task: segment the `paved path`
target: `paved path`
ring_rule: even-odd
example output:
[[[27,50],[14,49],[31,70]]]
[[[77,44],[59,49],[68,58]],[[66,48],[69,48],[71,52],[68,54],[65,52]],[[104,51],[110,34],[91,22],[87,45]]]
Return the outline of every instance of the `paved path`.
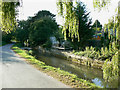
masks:
[[[2,75],[0,74],[0,79],[2,76],[2,89],[3,88],[69,88],[71,87],[67,86],[53,78],[47,75],[46,74],[39,71],[30,65],[27,64],[23,59],[19,57],[11,50],[10,51],[10,47],[13,45],[11,44],[9,44],[2,47],[1,46],[0,49],[2,48],[2,52],[0,50],[0,53],[2,53],[2,60],[0,58],[0,72],[1,74],[2,71]],[[1,70],[1,66],[2,64],[2,68]],[[0,80],[1,83],[1,79]]]

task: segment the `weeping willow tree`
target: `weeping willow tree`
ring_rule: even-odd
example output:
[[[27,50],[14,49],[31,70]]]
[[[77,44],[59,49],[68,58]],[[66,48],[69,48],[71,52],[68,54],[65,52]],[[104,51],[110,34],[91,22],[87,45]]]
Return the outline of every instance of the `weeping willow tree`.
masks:
[[[117,38],[119,45],[118,43],[119,47],[119,51],[120,49],[120,2],[119,0],[118,7],[118,29],[117,33],[118,33]]]
[[[114,51],[115,49],[115,54],[113,56],[111,60],[105,60],[107,61],[104,64],[103,69],[103,73],[104,79],[108,80],[108,81],[117,79],[115,80],[118,80],[119,76],[118,71],[119,73],[120,63],[120,50],[119,52],[120,48],[120,6],[119,4],[118,10],[118,14],[116,18],[115,22],[112,27],[113,27],[113,31],[115,31],[116,28],[116,35],[114,35],[115,39],[112,41],[111,42],[109,46],[109,50]],[[66,39],[66,31],[68,28],[69,32],[69,36],[73,37],[74,35],[78,38],[78,42],[80,40],[78,30],[78,24],[75,22],[77,22],[77,18],[73,15],[75,15],[73,9],[73,5],[76,4],[76,3],[71,0],[67,1],[69,0],[59,0],[57,3],[59,13],[64,19],[65,17],[65,22],[63,30],[65,39]],[[99,10],[100,11],[102,9],[108,7],[111,2],[111,0],[93,0],[93,7]],[[112,38],[111,37],[110,32],[110,27],[108,26],[107,28],[109,29],[108,32],[108,39]],[[108,62],[110,61],[110,63]],[[77,0],[76,1],[77,3]],[[120,5],[120,2],[119,3]],[[119,47],[116,47],[117,46]],[[113,48],[110,48],[111,47]]]
[[[1,27],[2,25],[1,30],[7,33],[9,33],[15,28],[16,22],[16,16],[18,11],[17,7],[20,6],[20,1],[16,2],[11,2],[8,0],[10,2],[6,2],[1,0],[0,3],[2,4],[0,5],[1,11]]]
[[[87,12],[86,7],[84,4],[85,3],[83,3],[78,0],[79,1],[75,0],[77,1],[67,0],[60,0],[57,2],[58,10],[59,14],[63,17],[64,21],[63,30],[62,29],[64,36],[65,41],[67,39],[73,44],[74,48],[75,49],[79,49],[80,47],[84,47],[88,39],[92,38],[93,34],[94,34],[92,29],[91,28],[91,23],[92,23],[90,18],[89,17],[89,12]]]
[[[100,10],[107,7],[108,5],[109,7],[109,5],[111,1],[112,0],[93,0],[93,7],[99,10]]]
[[[108,31],[108,39],[110,39],[109,47],[109,51],[113,51],[111,50],[115,51],[115,53],[112,58],[111,60],[107,59],[104,64],[103,67],[103,75],[104,79],[110,82],[114,81],[114,80],[118,81],[119,84],[120,82],[119,78],[120,79],[119,75],[120,77],[120,69],[119,71],[120,67],[120,2],[119,0],[118,7],[117,15],[114,20],[113,18],[112,21],[109,20],[108,27],[107,25]],[[111,0],[94,0],[94,7],[99,9],[99,10],[104,7],[108,5],[109,4]],[[112,27],[113,31],[114,34],[111,36],[111,30],[110,30]],[[113,25],[111,25],[111,22],[112,22]],[[118,84],[118,86],[117,89],[119,86]],[[116,34],[115,32],[116,30]]]
[[[116,24],[117,22],[118,27],[117,28],[116,34],[117,32],[116,38],[119,45],[120,46],[120,0],[118,6],[118,7],[117,11],[118,9],[117,13],[118,11],[117,17],[115,17],[115,21],[116,23],[114,23],[113,30],[115,30]],[[111,0],[93,0],[93,4],[94,8],[96,8],[100,10],[105,7],[109,6],[109,5],[111,2]],[[109,39],[110,37],[110,32],[109,34]],[[109,25],[108,28],[109,30]],[[120,49],[120,47],[118,48]]]
[[[66,36],[67,33],[66,30],[69,30],[69,37],[73,38],[72,39],[73,41],[74,37],[75,34],[75,37],[78,37],[78,42],[80,40],[79,37],[78,28],[77,21],[78,21],[75,15],[75,13],[73,9],[74,8],[72,0],[69,1],[65,0],[60,0],[57,2],[58,10],[59,14],[64,18],[65,22],[63,28],[63,30],[65,41],[66,39],[67,34]]]

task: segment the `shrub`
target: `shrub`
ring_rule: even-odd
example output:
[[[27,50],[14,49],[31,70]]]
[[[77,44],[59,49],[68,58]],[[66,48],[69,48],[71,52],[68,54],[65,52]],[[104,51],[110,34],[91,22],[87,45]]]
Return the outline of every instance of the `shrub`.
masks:
[[[7,33],[3,31],[2,34],[2,41],[3,41],[7,43],[11,42],[12,36],[13,33],[11,32],[12,33]]]
[[[110,63],[110,59],[106,59],[106,60],[103,66],[103,76],[105,80],[109,81],[109,82],[114,80],[118,80],[119,74],[119,65],[118,52],[116,52],[116,54],[112,57],[112,61]]]
[[[51,43],[50,38],[47,42],[42,45],[43,48],[47,48],[48,49],[52,47],[52,41]]]

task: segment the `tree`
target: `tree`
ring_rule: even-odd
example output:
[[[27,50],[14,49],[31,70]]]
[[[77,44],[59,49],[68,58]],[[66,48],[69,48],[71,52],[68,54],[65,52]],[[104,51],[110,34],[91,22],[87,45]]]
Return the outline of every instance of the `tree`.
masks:
[[[18,11],[17,7],[20,6],[20,1],[16,2],[4,2],[0,1],[1,3],[2,13],[1,18],[2,16],[1,22],[1,26],[2,24],[1,30],[7,32],[5,33],[9,33],[15,28],[16,22],[16,16]]]
[[[29,18],[27,22],[28,22],[28,28],[30,32],[29,33],[29,42],[31,46],[43,45],[44,44],[48,41],[50,36],[55,35],[57,30],[58,30],[58,27],[54,17],[55,17],[55,15],[46,10],[41,10],[43,11],[39,11],[36,15],[35,13],[35,16]]]
[[[120,23],[119,25],[120,21],[120,2],[119,0],[118,12],[117,19],[118,27],[116,31],[117,32],[116,37],[116,39],[113,43],[112,41],[112,45],[108,45],[111,47],[112,46],[115,50],[116,49],[116,54],[114,55],[113,55],[111,64],[113,65],[108,65],[110,63],[107,62],[111,60],[106,60],[106,61],[108,64],[105,65],[104,63],[103,74],[103,76],[111,79],[112,78],[117,78],[117,80],[119,79],[118,76],[119,74],[118,73],[120,65],[119,62],[120,62],[118,57],[120,57],[120,50],[119,52],[120,48]],[[65,26],[63,30],[66,34],[66,30],[68,30],[70,34],[70,35],[74,36],[75,34],[75,37],[78,37],[78,42],[79,40],[79,38],[78,29],[74,29],[74,27],[72,30],[68,28],[69,24],[72,28],[73,26],[77,28],[78,28],[76,24],[77,19],[75,17],[73,13],[73,1],[71,0],[69,2],[61,0],[59,0],[57,3],[59,11],[59,14],[63,16],[64,19],[65,17]],[[111,0],[93,0],[93,4],[94,8],[98,8],[96,9],[101,10],[102,8],[107,6],[107,4],[108,6]],[[116,45],[118,45],[118,49],[117,50],[116,47]],[[110,37],[110,35],[108,32],[108,37]],[[73,18],[70,18],[73,16],[74,17],[74,21]],[[66,39],[66,35],[65,33],[65,37]],[[112,67],[112,71],[111,69]],[[112,76],[109,76],[110,75]]]
[[[93,0],[94,9],[95,8],[96,8],[100,10],[104,7],[108,6],[111,1],[112,0],[101,0],[103,1],[99,0]],[[117,33],[116,37],[117,41],[116,39],[118,46],[120,46],[120,23],[119,25],[120,21],[120,0],[118,3],[118,7],[117,12],[118,12],[117,16],[117,20],[116,20],[118,24],[118,27],[116,33]],[[120,47],[119,48],[120,50]]]
[[[92,38],[92,37],[94,33],[93,29],[92,31],[91,22],[92,24],[90,17],[89,19],[89,14],[86,10],[86,9],[85,5],[81,2],[77,2],[75,9],[76,17],[78,21],[77,25],[78,23],[78,32],[79,36],[77,39],[77,37],[74,37],[74,41],[73,42],[76,47],[77,44],[78,48],[80,47],[84,47],[89,39]],[[81,40],[78,42],[78,38]]]
[[[56,22],[55,21],[55,15],[49,12],[50,11],[43,10],[41,11],[40,11],[34,16],[33,17],[29,17],[28,20],[24,21],[23,19],[23,21],[19,21],[18,24],[17,28],[15,32],[15,36],[17,41],[18,41],[24,45],[24,43],[28,43],[32,46],[35,46],[44,44],[48,40],[50,36],[54,35],[56,32],[58,27]]]
[[[64,42],[64,37],[62,33],[63,26],[62,25],[58,25],[58,29],[54,35],[59,42],[62,43],[63,40]]]
[[[120,0],[119,3],[118,8],[117,21],[116,19],[114,23],[112,22],[112,24],[110,19],[108,25],[106,25],[108,29],[108,39],[111,39],[110,30],[113,26],[113,32],[114,32],[116,28],[116,36],[115,37],[116,39],[111,41],[111,43],[109,45],[109,49],[110,51],[112,46],[112,48],[115,52],[115,54],[113,55],[111,60],[107,59],[104,64],[103,67],[103,75],[104,79],[108,81],[112,81],[117,80],[119,83],[119,73],[120,61],[119,56],[120,58],[120,23],[119,25],[120,21]],[[95,7],[100,8],[101,8],[101,7],[100,3],[97,3]],[[118,47],[115,46],[119,45],[118,46]],[[110,62],[111,61],[111,63],[107,63]],[[104,1],[106,0],[102,0]],[[115,20],[111,20],[113,21]],[[105,4],[106,6],[106,3]]]
[[[93,7],[98,9],[99,10],[100,10],[105,7],[106,7],[110,4],[111,0],[93,0]]]
[[[100,22],[97,20],[96,20],[93,25],[94,26],[92,26],[95,31],[96,31],[96,27],[97,29],[97,31],[101,31],[102,30],[102,26]]]
[[[55,16],[57,16],[53,14],[46,10],[41,10],[43,11],[39,11],[36,15],[35,13],[35,16],[30,19],[33,21],[35,21],[42,18],[43,17],[49,17],[54,20],[55,20]]]
[[[74,9],[73,2],[68,2],[66,1],[62,2],[62,0],[59,0],[57,3],[59,14],[64,18],[65,22],[63,28],[62,32],[63,30],[65,41],[67,39],[66,34],[67,29],[69,32],[69,38],[70,36],[73,40],[74,36],[74,34],[76,38],[77,36],[79,41],[78,27],[77,23],[77,19],[75,15]]]
[[[55,20],[55,15],[50,12],[46,10],[41,10],[43,11],[37,11],[39,12],[34,15],[36,16],[30,17],[28,18],[29,24],[34,22],[35,21],[40,19],[44,17],[48,17],[52,19],[53,20]]]
[[[60,15],[65,19],[65,23],[63,27],[63,31],[65,39],[65,40],[69,38],[69,40],[74,41],[72,42],[76,42],[76,41],[80,43],[76,45],[83,46],[85,42],[86,41],[92,37],[93,33],[92,34],[91,23],[91,19],[89,19],[89,12],[86,11],[86,9],[85,5],[81,2],[77,1],[75,6],[74,7],[73,2],[66,2],[68,1],[60,2],[60,1],[57,3],[60,10],[59,11]],[[64,8],[65,7],[67,8]]]
[[[55,31],[56,33],[57,27],[57,23],[49,17],[44,17],[40,19],[35,21],[31,24],[30,30],[29,41],[31,46],[36,46],[45,44],[48,40],[49,40],[50,36],[54,35]]]
[[[29,37],[29,32],[30,32],[28,28],[29,28],[28,25],[28,21],[26,21],[22,20],[24,21],[19,21],[15,31],[14,35],[17,41],[19,41],[23,46],[26,41],[26,44]]]
[[[7,42],[5,43],[10,43],[12,39],[13,35],[13,30],[11,33],[7,33],[4,31],[2,31],[2,41]]]

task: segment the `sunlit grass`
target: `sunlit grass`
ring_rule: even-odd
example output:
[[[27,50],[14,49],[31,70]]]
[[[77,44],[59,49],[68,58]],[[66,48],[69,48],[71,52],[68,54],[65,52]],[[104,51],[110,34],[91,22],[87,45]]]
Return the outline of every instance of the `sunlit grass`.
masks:
[[[57,68],[50,66],[47,65],[43,62],[38,60],[34,57],[30,55],[29,54],[29,53],[24,50],[21,49],[15,45],[13,45],[12,49],[18,54],[23,57],[26,58],[26,61],[33,65],[40,70],[57,79],[68,85],[72,86],[74,88],[99,88],[101,87],[97,86],[94,84],[82,79],[77,77],[77,76],[66,71],[59,69],[61,68]]]

